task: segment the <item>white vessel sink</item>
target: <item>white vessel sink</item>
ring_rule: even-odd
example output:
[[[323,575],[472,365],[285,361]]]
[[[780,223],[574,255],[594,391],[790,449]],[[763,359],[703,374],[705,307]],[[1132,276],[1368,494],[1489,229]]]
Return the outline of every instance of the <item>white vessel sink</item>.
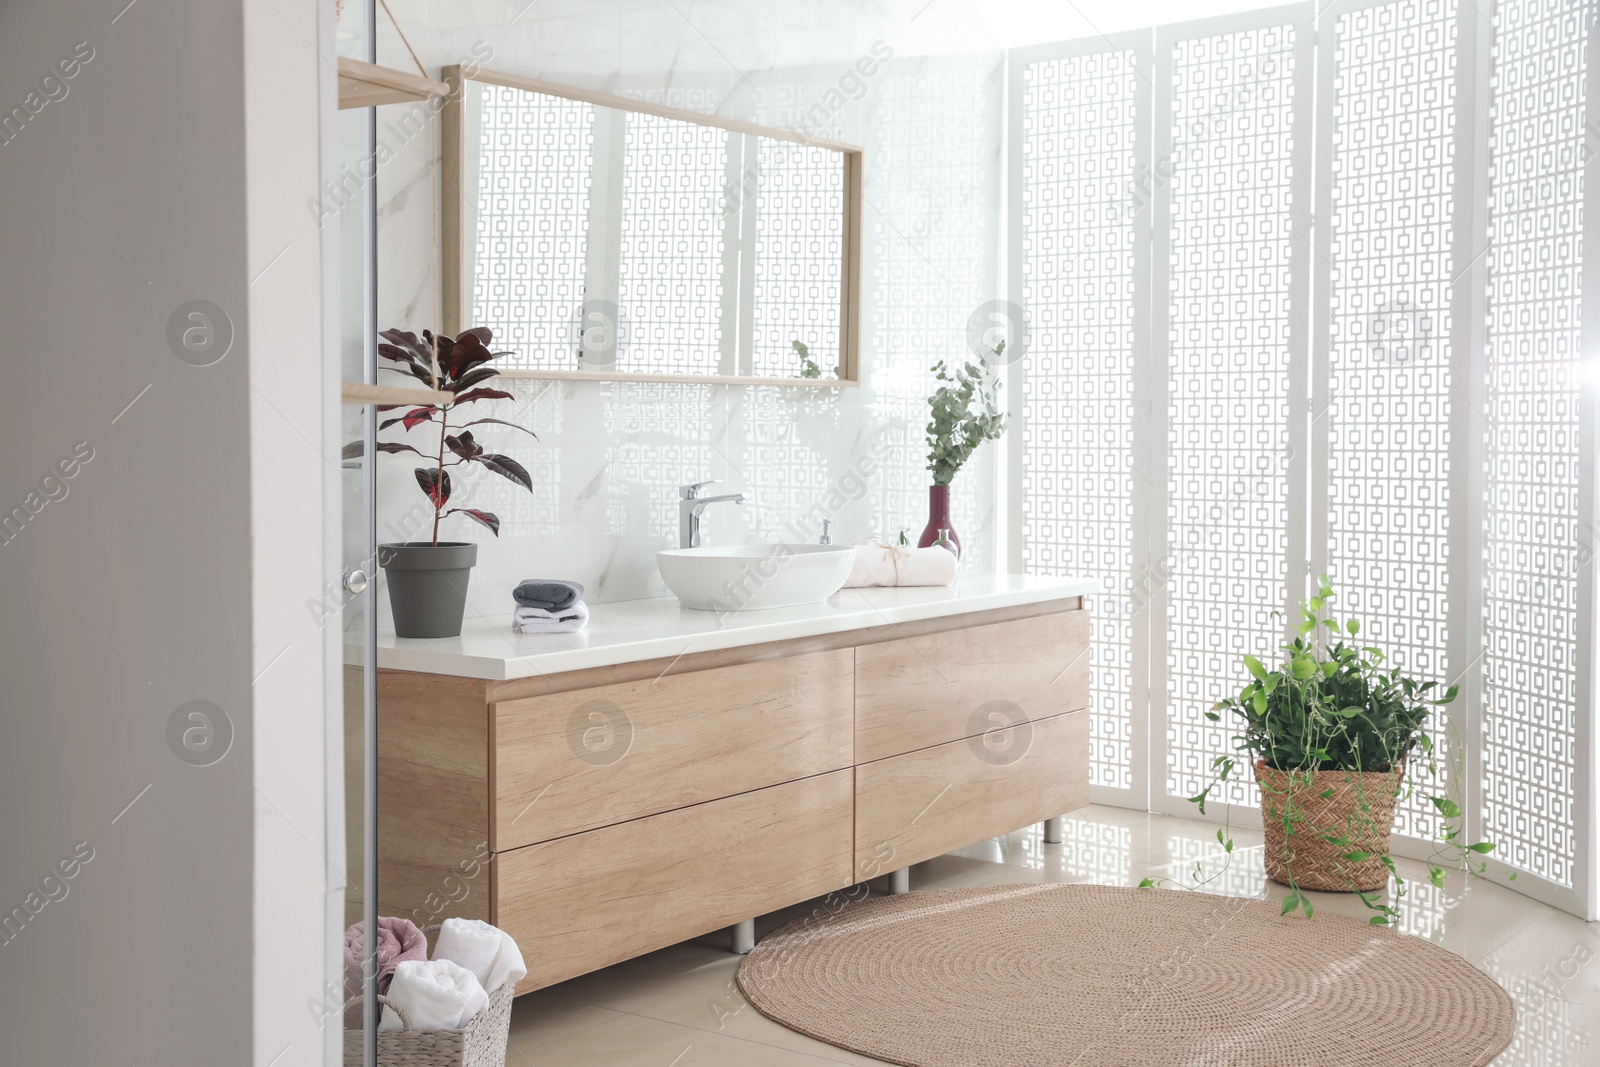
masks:
[[[779,543],[666,550],[658,552],[658,568],[667,585],[685,607],[710,611],[738,611],[820,603],[837,592],[848,578],[853,562],[853,550],[848,546]]]

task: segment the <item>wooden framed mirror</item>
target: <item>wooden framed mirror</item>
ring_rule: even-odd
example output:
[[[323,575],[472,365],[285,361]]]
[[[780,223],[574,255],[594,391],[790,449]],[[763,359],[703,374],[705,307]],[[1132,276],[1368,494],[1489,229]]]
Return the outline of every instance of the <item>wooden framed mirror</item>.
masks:
[[[516,353],[501,364],[508,377],[847,387],[858,383],[862,149],[855,146],[513,75],[450,66],[443,74],[452,87],[443,114],[442,272],[445,332],[481,325],[493,328],[497,347]]]

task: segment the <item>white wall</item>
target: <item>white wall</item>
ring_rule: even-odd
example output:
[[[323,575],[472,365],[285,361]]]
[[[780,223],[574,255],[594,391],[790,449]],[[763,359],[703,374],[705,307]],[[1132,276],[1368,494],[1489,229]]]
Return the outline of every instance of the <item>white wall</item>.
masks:
[[[336,513],[342,482],[337,449],[337,303],[329,297],[339,246],[336,230],[323,231],[307,207],[338,149],[332,117],[338,94],[332,56],[333,14],[321,0],[246,0],[244,41],[249,374],[251,561],[255,745],[254,998],[253,1061],[258,1067],[339,1063],[343,1038],[338,1017],[310,1010],[311,1002],[328,1003],[326,978],[341,974],[346,870],[339,813],[328,823],[328,769],[342,767],[342,638],[327,634],[308,605],[324,601],[326,577],[337,572]]]
[[[323,965],[321,646],[291,616],[321,580],[322,460],[287,424],[319,438],[319,265],[314,236],[290,221],[316,182],[316,53],[294,29],[313,26],[314,0],[176,0],[88,5],[14,0],[0,6],[0,108],[31,110],[0,146],[0,386],[8,400],[0,432],[0,510],[24,509],[0,544],[0,671],[5,740],[0,759],[0,910],[23,909],[0,948],[0,1026],[6,1063],[267,1064],[321,1063],[320,1039],[302,1002],[319,994]],[[232,323],[232,347],[209,367],[179,359],[168,340],[169,318],[194,299],[218,305]],[[232,744],[196,754],[168,735],[175,712],[190,701],[209,702],[213,725],[231,724]],[[40,83],[78,46],[82,61],[71,78]],[[70,480],[50,473],[76,453]]]
[[[835,541],[921,530],[927,516],[923,431],[932,362],[967,357],[966,326],[973,309],[996,294],[1002,55],[997,49],[931,56],[910,15],[856,6],[848,16],[778,27],[770,5],[752,3],[688,22],[669,4],[543,4],[516,19],[521,4],[440,5],[412,0],[389,5],[430,72],[471,55],[481,42],[494,51],[488,67],[792,129],[803,112],[834,94],[844,103],[821,133],[865,146],[866,210],[862,328],[864,383],[859,389],[817,390],[687,385],[516,382],[514,397],[480,413],[515,420],[540,434],[536,443],[510,429],[493,434],[493,444],[521,461],[534,476],[534,494],[487,474],[471,483],[472,504],[497,512],[504,522],[499,540],[457,516],[446,531],[482,543],[468,612],[499,618],[510,604],[508,589],[524,576],[564,576],[585,582],[594,603],[664,594],[653,553],[677,545],[676,486],[709,477],[754,494],[754,506],[708,511],[708,537],[714,541],[769,540],[818,533],[803,517],[818,503],[835,512]],[[399,154],[380,174],[380,321],[420,330],[437,315],[432,157],[438,145],[419,138],[402,145],[380,112],[380,136]],[[996,569],[993,448],[987,445],[955,482],[957,524],[972,568]],[[408,461],[385,455],[380,461],[380,533],[421,499]],[[845,75],[878,42],[896,52],[858,91]],[[402,67],[411,57],[380,13],[380,61]]]

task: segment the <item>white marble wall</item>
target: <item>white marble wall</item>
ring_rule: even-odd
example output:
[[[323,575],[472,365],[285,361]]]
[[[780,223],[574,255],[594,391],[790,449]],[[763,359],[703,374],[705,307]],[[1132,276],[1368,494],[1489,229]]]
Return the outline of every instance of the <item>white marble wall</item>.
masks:
[[[709,541],[815,539],[817,514],[833,516],[836,542],[922,529],[928,514],[922,436],[933,361],[965,358],[967,316],[997,290],[1003,55],[998,49],[969,53],[931,48],[905,5],[811,3],[777,23],[769,0],[704,9],[651,0],[610,3],[540,3],[513,21],[524,1],[456,6],[401,0],[390,5],[429,72],[488,47],[494,53],[484,66],[784,127],[819,100],[844,101],[823,134],[865,146],[863,382],[859,388],[809,389],[634,383],[513,382],[514,400],[478,404],[479,414],[511,419],[538,432],[538,442],[512,430],[487,427],[481,437],[522,462],[534,476],[533,494],[487,472],[457,483],[457,502],[496,511],[504,523],[498,539],[458,515],[443,533],[481,542],[468,613],[496,617],[508,609],[510,587],[523,576],[560,576],[585,582],[592,603],[663,595],[653,553],[677,543],[676,486],[711,477],[754,495],[752,506],[716,506],[707,513]],[[416,330],[438,319],[436,137],[402,143],[380,112],[379,135],[397,154],[380,172],[380,320]],[[955,482],[956,520],[972,568],[1004,569],[995,529],[995,445],[978,453]],[[405,514],[422,500],[406,457],[380,456],[380,540],[393,539]],[[859,89],[846,72],[879,40],[896,54]],[[386,36],[380,59],[397,67],[412,62],[397,36]]]

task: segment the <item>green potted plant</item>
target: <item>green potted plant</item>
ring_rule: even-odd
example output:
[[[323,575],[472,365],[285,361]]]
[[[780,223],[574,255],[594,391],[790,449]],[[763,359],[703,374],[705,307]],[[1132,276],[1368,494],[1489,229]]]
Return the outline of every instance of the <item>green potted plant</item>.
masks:
[[[506,352],[490,352],[491,330],[479,326],[462,332],[453,338],[424,330],[420,339],[410,331],[384,330],[378,354],[397,366],[385,368],[407,373],[429,387],[455,395],[449,404],[381,405],[380,412],[406,406],[406,413],[380,422],[379,430],[399,424],[408,432],[424,424],[438,427],[437,447],[431,455],[405,442],[381,441],[375,446],[379,452],[419,454],[429,462],[415,469],[415,479],[433,507],[432,539],[379,545],[378,560],[385,571],[397,637],[443,637],[460,635],[470,573],[476,561],[477,545],[471,542],[440,540],[441,523],[451,515],[462,515],[498,536],[501,522],[495,514],[475,508],[448,507],[453,488],[449,468],[476,465],[532,491],[531,477],[525,468],[511,457],[486,451],[468,427],[488,425],[508,426],[536,436],[532,431],[502,419],[485,417],[463,422],[451,421],[456,408],[484,400],[511,398],[511,393],[481,385],[501,372],[486,364]]]
[[[791,339],[791,346],[798,358],[801,368],[799,376],[804,379],[820,379],[822,375],[822,368],[810,354],[809,346],[798,339]],[[840,374],[841,368],[837,367],[832,369],[832,374],[836,377]]]
[[[998,378],[992,362],[967,362],[953,373],[942,359],[933,368],[936,381],[941,383],[929,398],[930,420],[926,427],[927,469],[933,474],[929,494],[929,520],[919,539],[918,548],[941,542],[941,530],[959,558],[962,546],[951,521],[949,488],[952,480],[982,442],[998,439],[1004,432],[1006,419],[999,409]],[[1002,340],[993,350],[996,361],[1002,354],[1006,343]]]
[[[1314,914],[1306,889],[1357,893],[1374,914],[1373,924],[1394,923],[1406,887],[1389,852],[1396,802],[1417,787],[1412,782],[1437,779],[1436,749],[1426,725],[1431,711],[1454,700],[1459,687],[1415,680],[1385,665],[1381,649],[1360,643],[1358,620],[1336,621],[1328,610],[1334,593],[1325,576],[1319,578],[1317,594],[1303,601],[1294,639],[1282,645],[1277,664],[1269,666],[1250,654],[1242,658],[1251,679],[1238,694],[1219,701],[1205,717],[1216,723],[1227,713],[1242,727],[1235,749],[1248,757],[1260,791],[1267,876],[1291,889],[1282,910]],[[1428,865],[1432,883],[1442,886],[1447,865],[1465,868],[1472,877],[1484,873],[1492,842],[1467,843],[1462,836],[1460,804],[1447,792],[1430,792],[1429,800],[1442,821]],[[1213,763],[1214,778],[1192,800],[1203,814],[1208,794],[1238,769],[1238,759],[1220,755]],[[1377,896],[1392,877],[1397,888],[1391,902]],[[1233,844],[1220,830],[1218,837],[1231,857]]]

